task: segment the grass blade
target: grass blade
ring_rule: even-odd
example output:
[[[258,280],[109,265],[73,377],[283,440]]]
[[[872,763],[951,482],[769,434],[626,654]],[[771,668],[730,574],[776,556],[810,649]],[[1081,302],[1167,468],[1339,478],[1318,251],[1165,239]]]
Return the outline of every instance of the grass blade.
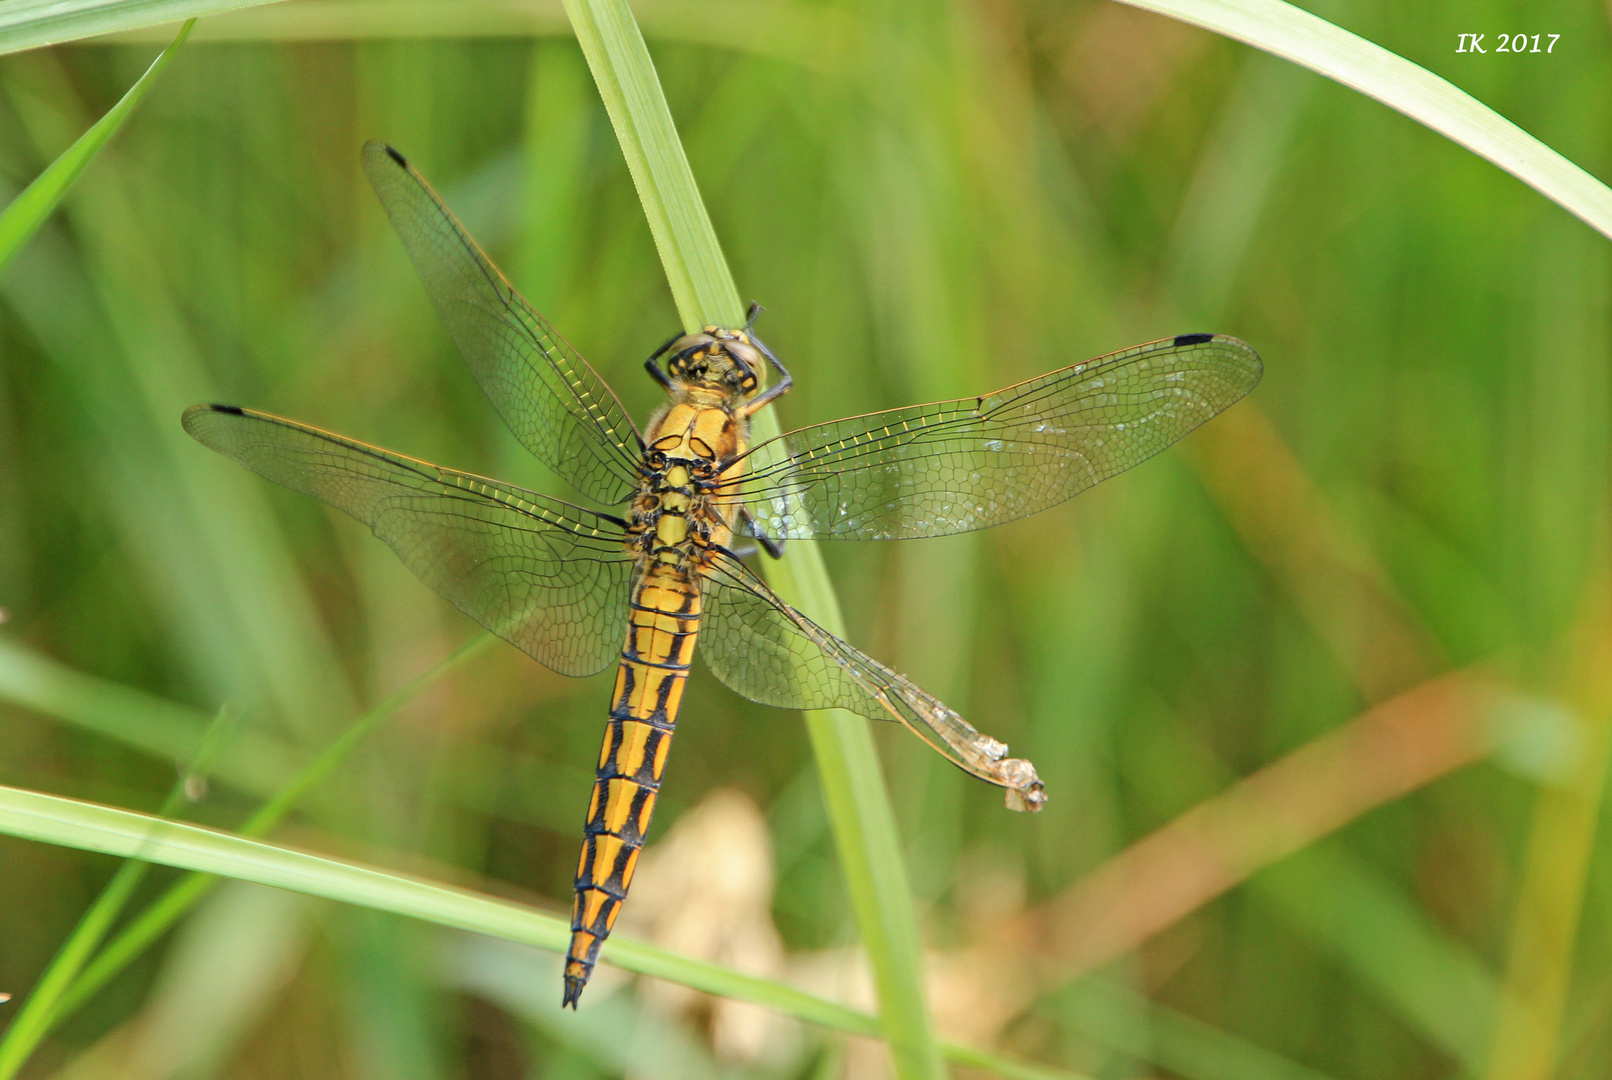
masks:
[[[25,188],[0,215],[0,273],[49,216],[101,148],[119,130],[174,54],[188,37],[195,22],[193,18],[183,25],[174,39],[114,106]]]
[[[0,1080],[12,1080],[53,1025],[59,1004],[144,877],[151,864],[137,855],[121,866],[77,924],[0,1040]],[[208,728],[189,768],[178,778],[156,817],[163,821],[176,812],[196,779],[204,780],[223,739],[232,732],[226,711],[220,711]]]
[[[1378,100],[1473,151],[1523,181],[1607,237],[1612,238],[1612,189],[1572,162],[1448,81],[1384,48],[1281,0],[1122,0],[1132,6],[1156,12],[1220,33],[1301,65]]]
[[[941,1055],[934,1040],[923,988],[922,947],[893,813],[867,723],[847,713],[807,713],[806,721],[859,929],[876,977],[883,1029],[899,1076],[907,1080],[942,1077]],[[744,321],[740,298],[701,199],[642,36],[624,0],[567,0],[567,9],[610,116],[648,218],[684,326],[691,331],[707,324],[734,326]],[[833,632],[844,633],[837,602],[817,551],[809,544],[791,544],[789,557],[768,567],[769,578],[779,593]],[[752,426],[757,441],[777,434],[777,421],[768,410]]]
[[[21,789],[0,786],[0,833],[128,858],[138,855],[151,861],[413,916],[450,926],[492,934],[554,950],[564,949],[569,929],[560,920],[461,890],[178,822]]]
[[[1535,805],[1512,924],[1505,978],[1486,1076],[1488,1080],[1544,1080],[1556,1074],[1586,895],[1586,882],[1594,855],[1612,748],[1612,623],[1607,614],[1612,589],[1604,566],[1597,569],[1585,587],[1585,613],[1575,631],[1569,654],[1572,665],[1562,693],[1574,712],[1577,748],[1563,774],[1541,786]]]
[[[65,0],[15,0],[0,7],[0,55],[103,34],[184,20],[194,21],[196,17],[266,3],[273,0]]]
[[[262,835],[273,829],[313,786],[328,776],[377,726],[438,679],[487,649],[497,638],[484,631],[370,708],[286,784],[242,826],[242,833],[249,836]],[[45,1018],[40,1037],[83,1004],[176,923],[210,890],[217,877],[207,873],[194,873],[175,883],[126,927],[71,983]]]
[[[500,899],[387,871],[151,816],[0,785],[0,833],[81,849],[190,869],[200,877],[223,876],[404,915],[445,926],[527,944],[556,953],[565,951],[569,937],[568,921]],[[879,1022],[869,1015],[785,985],[680,955],[617,935],[608,954],[608,961],[626,970],[674,981],[709,993],[751,1002],[810,1023],[865,1036],[879,1036]],[[943,1053],[952,1060],[991,1069],[1009,1077],[1074,1079],[1072,1074],[1019,1062],[988,1051],[947,1045]]]

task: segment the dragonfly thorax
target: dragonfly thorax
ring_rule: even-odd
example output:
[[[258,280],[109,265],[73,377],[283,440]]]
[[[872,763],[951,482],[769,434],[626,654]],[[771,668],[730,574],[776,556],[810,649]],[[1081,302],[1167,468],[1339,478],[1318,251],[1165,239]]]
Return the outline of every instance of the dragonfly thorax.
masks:
[[[640,488],[630,507],[627,544],[642,564],[672,566],[691,573],[712,545],[725,545],[731,537],[735,509],[730,498],[723,498],[724,470],[745,447],[744,424],[728,408],[704,399],[711,395],[697,391],[677,394],[651,426],[640,472]]]

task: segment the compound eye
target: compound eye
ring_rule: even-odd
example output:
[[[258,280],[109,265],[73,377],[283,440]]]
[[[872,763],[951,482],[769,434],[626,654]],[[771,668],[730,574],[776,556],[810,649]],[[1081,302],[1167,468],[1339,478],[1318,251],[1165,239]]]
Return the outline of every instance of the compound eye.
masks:
[[[713,338],[707,333],[685,334],[678,338],[668,348],[667,370],[677,374],[687,368],[687,360],[691,357],[696,357],[706,347],[713,343]]]

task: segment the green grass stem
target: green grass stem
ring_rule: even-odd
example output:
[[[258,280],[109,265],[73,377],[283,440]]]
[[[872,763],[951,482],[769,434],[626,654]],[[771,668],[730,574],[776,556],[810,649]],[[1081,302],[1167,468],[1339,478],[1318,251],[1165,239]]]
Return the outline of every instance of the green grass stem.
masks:
[[[844,712],[808,712],[806,722],[850,896],[878,990],[882,1029],[901,1080],[932,1080],[944,1074],[926,1006],[922,946],[892,809],[867,722]],[[625,0],[567,0],[566,6],[620,142],[656,242],[685,330],[709,324],[736,326],[744,321],[743,307],[692,174],[646,46]],[[844,633],[837,602],[818,552],[808,543],[792,542],[788,557],[768,567],[769,580],[778,593],[834,633]],[[778,433],[777,421],[769,409],[752,424],[758,442]]]

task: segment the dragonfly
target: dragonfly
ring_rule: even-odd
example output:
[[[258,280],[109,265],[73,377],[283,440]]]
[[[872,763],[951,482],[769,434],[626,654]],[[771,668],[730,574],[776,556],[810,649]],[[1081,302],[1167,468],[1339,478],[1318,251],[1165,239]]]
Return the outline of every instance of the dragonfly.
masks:
[[[986,395],[894,409],[808,426],[751,446],[748,419],[791,389],[790,373],[748,324],[673,335],[644,365],[668,396],[640,432],[606,382],[513,288],[419,173],[395,149],[370,141],[361,154],[367,176],[468,367],[520,442],[600,510],[420,460],[278,416],[226,404],[193,405],[181,418],[190,435],[271,481],[317,498],[367,524],[425,584],[474,620],[559,674],[581,677],[617,669],[576,875],[561,1007],[575,1008],[625,900],[656,803],[696,643],[715,677],[750,701],[793,710],[837,709],[904,724],[961,769],[1003,789],[1010,809],[1038,811],[1047,797],[1034,767],[896,671],[837,637],[778,597],[744,560],[758,546],[776,557],[787,540],[931,538],[985,528],[1047,509],[1161,451],[1250,392],[1263,372],[1256,351],[1234,337],[1202,333],[1163,339],[1079,363]]]

